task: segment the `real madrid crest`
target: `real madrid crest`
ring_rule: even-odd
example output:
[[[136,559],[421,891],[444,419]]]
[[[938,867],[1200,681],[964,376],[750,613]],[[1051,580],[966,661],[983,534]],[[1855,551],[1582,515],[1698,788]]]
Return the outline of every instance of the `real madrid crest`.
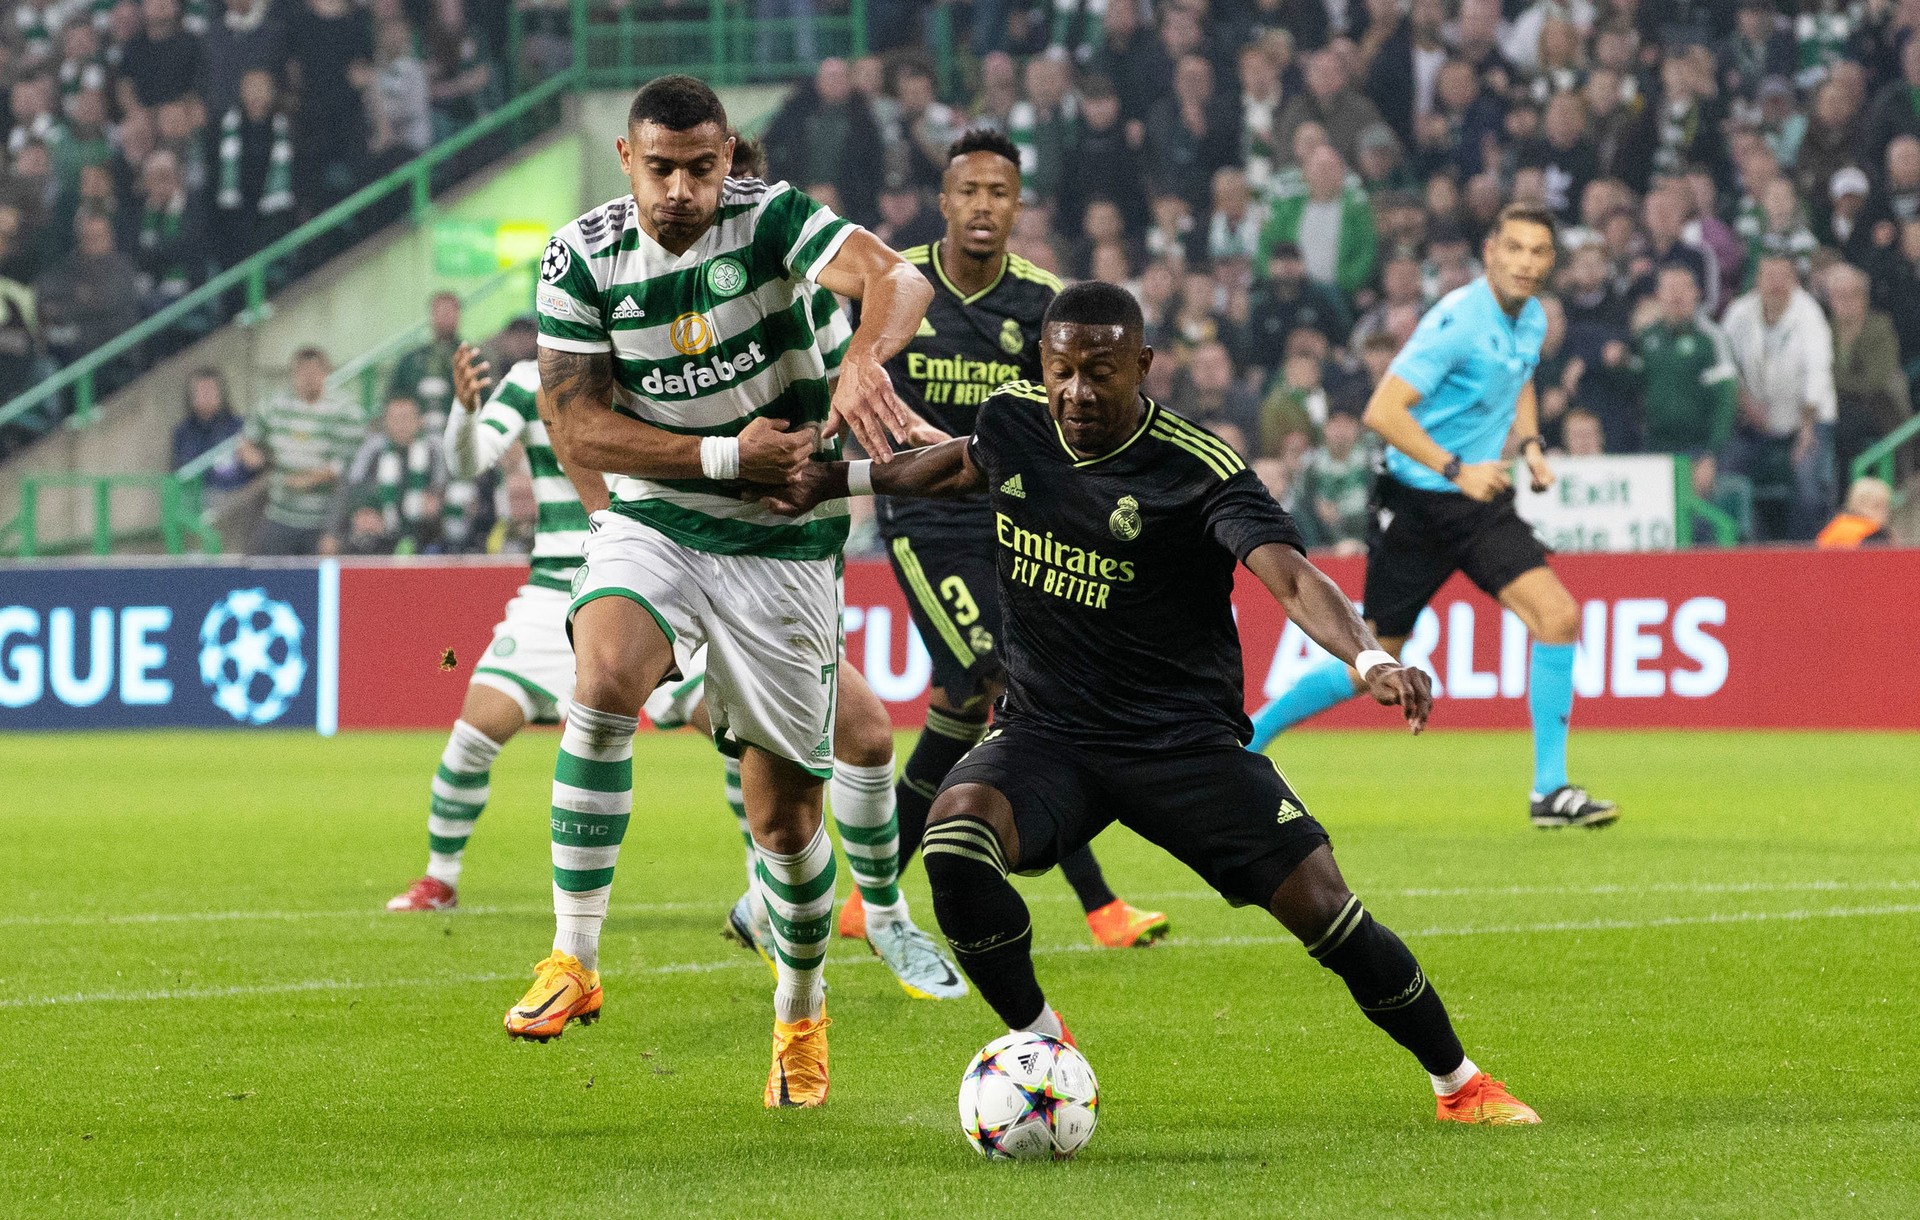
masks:
[[[1025,339],[1018,322],[1011,317],[1004,321],[1000,332],[999,341],[1004,351],[1010,355],[1017,355],[1023,350]]]
[[[730,257],[723,257],[709,262],[706,272],[707,286],[716,297],[730,298],[740,293],[745,287],[747,278],[746,271],[740,262]]]
[[[1132,541],[1138,537],[1143,527],[1138,501],[1133,496],[1123,496],[1118,500],[1116,508],[1110,516],[1108,522],[1110,530],[1114,537],[1122,541]]]

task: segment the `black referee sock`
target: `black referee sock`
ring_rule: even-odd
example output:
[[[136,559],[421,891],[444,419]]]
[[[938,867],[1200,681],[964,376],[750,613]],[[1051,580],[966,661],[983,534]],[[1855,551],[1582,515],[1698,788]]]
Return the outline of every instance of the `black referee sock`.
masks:
[[[922,840],[931,806],[940,785],[952,768],[987,732],[987,720],[983,710],[978,719],[929,709],[925,727],[906,763],[896,787],[896,802],[899,825],[899,858],[902,871]]]
[[[1035,976],[1031,959],[1032,932],[1028,908],[1007,877],[1007,867],[997,835],[988,824],[970,817],[947,818],[926,831],[924,860],[938,923],[962,969],[1003,1022],[1012,1029],[1026,1028],[1046,1009],[1046,1001]]]
[[[1106,883],[1101,868],[1088,845],[1080,848],[1060,861],[1059,868],[1074,890],[1085,912],[1090,913],[1115,901],[1117,896]]]
[[[1356,896],[1351,896],[1331,926],[1308,950],[1311,956],[1342,978],[1367,1018],[1415,1056],[1430,1074],[1443,1077],[1459,1067],[1466,1056],[1443,1004],[1411,952],[1393,932],[1375,921]]]

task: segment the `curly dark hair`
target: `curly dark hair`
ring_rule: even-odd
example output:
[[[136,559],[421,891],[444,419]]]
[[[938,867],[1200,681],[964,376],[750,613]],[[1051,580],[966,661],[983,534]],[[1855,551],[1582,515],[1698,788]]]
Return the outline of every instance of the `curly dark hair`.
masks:
[[[984,152],[996,154],[1008,160],[1018,172],[1021,164],[1020,151],[1011,139],[1001,131],[985,127],[969,128],[949,146],[948,161],[976,152]]]
[[[1118,326],[1129,333],[1140,334],[1144,327],[1143,314],[1135,297],[1122,286],[1091,280],[1072,284],[1055,296],[1044,315],[1043,328],[1057,323],[1102,326]]]
[[[714,122],[724,131],[730,126],[723,104],[711,87],[697,78],[688,75],[676,74],[656,78],[640,89],[632,102],[629,113],[629,127],[637,127],[646,122],[653,122],[672,131],[687,131],[707,122]]]

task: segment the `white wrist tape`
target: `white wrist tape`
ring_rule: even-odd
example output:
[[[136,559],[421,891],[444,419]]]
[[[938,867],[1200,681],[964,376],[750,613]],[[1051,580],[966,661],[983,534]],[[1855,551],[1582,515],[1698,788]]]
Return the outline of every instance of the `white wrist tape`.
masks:
[[[874,494],[872,479],[872,461],[868,459],[849,461],[847,468],[847,479],[849,494],[859,496],[869,496]]]
[[[737,479],[740,468],[740,445],[738,437],[709,436],[702,439],[700,447],[700,457],[703,474],[710,479],[724,481]]]
[[[1376,649],[1370,649],[1361,652],[1355,659],[1354,666],[1363,681],[1367,679],[1371,670],[1381,665],[1399,665],[1397,659],[1389,653]]]

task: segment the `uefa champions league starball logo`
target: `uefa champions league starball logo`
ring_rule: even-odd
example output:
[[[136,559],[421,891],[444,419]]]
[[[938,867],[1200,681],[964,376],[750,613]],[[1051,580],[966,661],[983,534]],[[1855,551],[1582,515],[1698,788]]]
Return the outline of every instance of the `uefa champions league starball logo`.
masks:
[[[210,609],[201,627],[200,673],[203,682],[213,693],[213,702],[240,724],[263,725],[282,716],[301,689],[308,668],[302,652],[303,624],[289,604],[270,598],[262,588],[233,591]]]

